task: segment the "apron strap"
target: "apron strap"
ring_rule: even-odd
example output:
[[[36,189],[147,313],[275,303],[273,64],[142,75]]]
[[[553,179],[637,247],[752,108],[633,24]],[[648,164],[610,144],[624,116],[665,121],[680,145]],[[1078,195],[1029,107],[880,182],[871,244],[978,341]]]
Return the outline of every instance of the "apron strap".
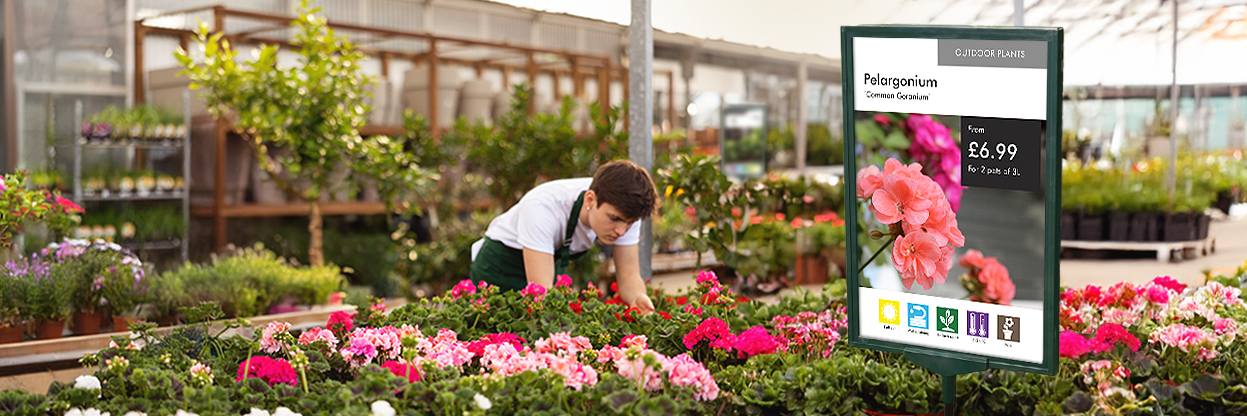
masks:
[[[583,205],[585,193],[583,190],[579,195],[574,204],[570,213],[566,229],[564,242],[561,247],[555,253],[555,275],[566,274],[566,270],[569,265],[572,258],[570,251],[570,247],[576,226],[579,218],[578,214]]]

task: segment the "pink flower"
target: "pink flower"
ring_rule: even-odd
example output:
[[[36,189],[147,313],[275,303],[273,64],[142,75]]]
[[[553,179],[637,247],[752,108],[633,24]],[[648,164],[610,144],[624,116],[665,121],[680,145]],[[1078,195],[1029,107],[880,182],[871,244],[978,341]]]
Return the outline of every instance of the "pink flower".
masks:
[[[262,333],[262,337],[260,341],[260,350],[270,354],[278,353],[284,351],[286,347],[282,341],[278,336],[289,331],[290,323],[274,321],[268,324]]]
[[[1102,325],[1097,329],[1095,338],[1110,346],[1114,345],[1120,342],[1127,346],[1132,351],[1137,352],[1142,343],[1139,340],[1122,326],[1118,324],[1111,323],[1107,323]]]
[[[334,311],[329,318],[326,327],[337,333],[342,333],[353,330],[353,320],[356,314],[343,311]]]
[[[1174,291],[1180,294],[1186,289],[1187,285],[1177,281],[1169,276],[1161,276],[1153,279],[1151,283],[1161,286]]]
[[[667,365],[668,358],[657,352],[650,350],[645,350],[640,353],[643,356],[631,361],[627,357],[615,361],[618,374],[629,380],[636,381],[641,383],[645,391],[650,392],[658,391],[662,387],[663,377],[663,370]],[[650,367],[645,362],[644,355],[649,355],[659,364],[655,367]]]
[[[1219,336],[1224,336],[1228,338],[1228,340],[1233,341],[1236,337],[1238,330],[1238,324],[1234,319],[1228,318],[1223,318],[1221,319],[1217,319],[1214,323],[1214,327],[1215,333]]]
[[[452,299],[458,299],[461,297],[478,293],[477,289],[473,282],[469,279],[464,279],[457,283],[451,290],[449,294]]]
[[[324,342],[331,348],[335,348],[339,342],[333,332],[325,328],[312,328],[302,333],[298,340],[299,343],[305,345],[317,342]]]
[[[85,211],[81,207],[70,200],[58,195],[55,201],[57,205],[61,206],[64,212],[69,213],[82,213]]]
[[[692,331],[687,334],[683,337],[683,343],[688,349],[692,349],[702,341],[707,341],[712,342],[720,339],[732,334],[730,328],[727,323],[716,317],[711,317],[704,320]]]
[[[912,233],[896,239],[893,247],[892,258],[893,262],[901,276],[902,282],[908,290],[916,280],[925,290],[930,290],[935,282],[942,283],[946,280],[948,268],[951,264],[951,257],[946,254],[944,248],[952,249],[947,246],[941,247],[937,243],[935,238],[926,233]],[[942,274],[938,273],[941,269],[946,272]]]
[[[620,347],[624,349],[635,347],[642,349],[648,349],[647,338],[645,335],[627,335],[622,339],[620,343]]]
[[[677,386],[687,386],[696,390],[693,396],[694,400],[704,401],[715,400],[720,390],[710,372],[701,364],[692,359],[688,354],[680,354],[668,360],[665,367],[671,384]]]
[[[699,270],[695,281],[698,285],[702,285],[719,286],[720,284],[718,280],[717,276],[713,271],[705,270]]]
[[[572,283],[571,279],[567,274],[556,275],[555,283],[555,287],[570,287]]]
[[[349,345],[341,350],[340,353],[345,361],[346,361],[354,367],[362,366],[368,363],[378,355],[377,347],[366,340],[362,338],[352,338]]]
[[[1131,374],[1131,372],[1123,366],[1119,366],[1113,371],[1113,376],[1119,379],[1124,379],[1128,378]]]
[[[1086,338],[1074,331],[1064,331],[1060,333],[1059,342],[1059,355],[1064,358],[1076,359],[1089,351]]]
[[[1179,323],[1166,326],[1152,331],[1148,338],[1150,343],[1160,343],[1170,347],[1176,347],[1185,352],[1195,352],[1198,359],[1206,361],[1216,357],[1216,350],[1217,340],[1216,335],[1197,327],[1183,325]]]
[[[598,351],[598,357],[597,362],[602,363],[611,362],[623,359],[625,356],[624,350],[610,345],[607,345]]]
[[[525,288],[520,291],[521,294],[525,296],[532,296],[539,301],[546,292],[546,288],[539,284],[530,282]]]
[[[515,348],[522,348],[526,342],[523,338],[511,333],[498,333],[494,334],[486,335],[475,341],[468,343],[466,347],[468,351],[472,353],[476,356],[482,356],[485,348],[488,345],[504,343],[511,344]]]
[[[563,377],[565,386],[573,389],[580,392],[584,386],[594,386],[598,381],[598,374],[592,367],[584,365],[572,359],[551,355],[542,356],[547,360],[547,367],[553,372]]]
[[[951,132],[945,125],[936,121],[929,115],[913,114],[906,121],[906,126],[912,131],[914,135],[910,150],[911,153],[937,153],[958,148],[952,138]]]
[[[959,266],[966,269],[977,268],[981,268],[984,266],[986,259],[980,251],[973,249],[969,249],[958,261]]]
[[[885,224],[892,224],[902,221],[913,224],[923,224],[929,216],[928,210],[933,203],[925,197],[915,180],[903,177],[890,175],[883,177],[880,188],[872,195],[871,204],[879,221]]]
[[[740,358],[746,358],[761,354],[770,354],[785,348],[784,339],[770,335],[765,328],[759,326],[755,326],[741,333],[737,338],[735,348],[738,352]]]
[[[985,298],[981,301],[988,301],[1002,305],[1009,305],[1015,294],[1015,286],[1009,276],[1008,270],[1001,264],[994,260],[990,263],[978,273],[978,280],[985,285],[984,294]]]
[[[1213,307],[1218,305],[1231,306],[1237,306],[1243,303],[1239,296],[1241,295],[1241,290],[1237,288],[1224,285],[1215,281],[1209,283],[1196,291],[1194,297],[1203,304]]]
[[[540,339],[534,343],[534,351],[569,357],[575,357],[580,351],[593,349],[588,338],[582,336],[572,337],[566,333],[551,333],[548,339]]]
[[[1172,293],[1170,289],[1165,286],[1148,284],[1144,286],[1144,292],[1149,302],[1159,305],[1164,305],[1168,303],[1172,297]]]
[[[875,192],[880,187],[882,176],[878,166],[870,165],[858,171],[856,183],[857,185],[857,196],[861,199],[868,199],[872,197]]]
[[[274,359],[264,356],[254,356],[240,363],[237,374],[236,382],[242,382],[245,373],[247,378],[259,378],[266,382],[271,386],[281,383],[293,385],[297,385],[297,376],[292,366],[287,361],[279,359]]]
[[[413,383],[421,380],[421,375],[417,366],[404,364],[397,361],[387,361],[381,366],[389,370],[390,370],[393,375],[406,379],[409,382]]]

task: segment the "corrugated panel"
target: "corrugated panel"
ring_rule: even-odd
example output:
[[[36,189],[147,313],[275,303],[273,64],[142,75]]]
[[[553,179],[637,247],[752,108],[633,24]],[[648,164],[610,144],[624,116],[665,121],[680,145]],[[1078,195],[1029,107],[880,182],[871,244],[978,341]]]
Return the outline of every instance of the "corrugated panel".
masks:
[[[366,7],[370,26],[381,28],[414,32],[423,31],[423,6],[417,2],[397,0],[368,0]]]
[[[610,29],[590,28],[588,26],[585,30],[585,37],[584,52],[608,54],[612,57],[617,57],[621,47],[621,39],[622,33],[620,30]]]
[[[529,18],[522,16],[515,16],[499,14],[491,14],[487,17],[489,26],[489,39],[495,41],[508,42],[516,44],[528,44],[530,39],[532,23]]]
[[[540,37],[539,45],[543,47],[558,49],[573,50],[578,50],[578,32],[576,26],[564,24],[546,22],[542,22],[539,29]]]
[[[443,6],[434,6],[432,30],[436,33],[446,35],[480,38],[480,26],[478,12]]]
[[[353,0],[321,0],[311,4],[312,7],[317,7],[322,8],[320,15],[327,17],[330,21],[338,23],[357,24],[363,23],[361,13],[361,2]]]

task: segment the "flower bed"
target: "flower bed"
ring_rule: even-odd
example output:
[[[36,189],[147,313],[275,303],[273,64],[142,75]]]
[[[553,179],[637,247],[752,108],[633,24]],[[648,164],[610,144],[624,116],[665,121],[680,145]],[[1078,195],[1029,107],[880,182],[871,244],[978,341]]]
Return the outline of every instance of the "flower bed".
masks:
[[[196,324],[159,338],[143,327],[135,338],[84,359],[93,373],[73,385],[53,384],[46,395],[12,391],[0,392],[0,411],[13,414],[66,414],[78,411],[220,414],[507,414],[558,413],[589,414],[858,414],[867,410],[890,414],[930,414],[941,408],[939,377],[897,355],[845,347],[840,340],[845,315],[842,306],[824,312],[832,296],[804,293],[768,306],[737,299],[710,273],[700,273],[696,287],[678,294],[654,293],[658,313],[643,316],[592,287],[575,291],[564,277],[550,290],[534,286],[522,292],[498,293],[496,288],[462,282],[440,297],[405,306],[385,316],[380,306],[354,316],[336,313],[325,327],[296,333],[279,321],[255,330],[255,340],[219,337]],[[993,370],[958,377],[958,400],[966,415],[1092,413],[1237,414],[1247,406],[1241,322],[1247,315],[1241,298],[1242,274],[1194,290],[1164,277],[1146,284],[1068,289],[1062,299],[1062,367],[1057,377]],[[193,315],[212,315],[210,306]]]

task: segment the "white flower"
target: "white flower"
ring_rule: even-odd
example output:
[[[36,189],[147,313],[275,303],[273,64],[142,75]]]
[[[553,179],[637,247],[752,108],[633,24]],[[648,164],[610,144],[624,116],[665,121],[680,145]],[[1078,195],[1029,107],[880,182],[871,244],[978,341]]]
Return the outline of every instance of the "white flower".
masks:
[[[72,408],[65,413],[65,416],[108,416],[111,414],[107,412],[101,412],[97,409],[91,408],[84,410],[77,408]]]
[[[94,390],[101,390],[101,383],[99,379],[92,375],[82,375],[75,379],[74,387],[76,388]]]
[[[373,416],[395,416],[396,412],[395,410],[388,401],[380,400],[371,403],[371,410]]]
[[[491,401],[486,397],[478,393],[474,397],[476,404],[480,409],[485,410],[489,410],[492,406]]]
[[[258,408],[252,407],[249,413],[243,416],[271,416],[269,412]]]
[[[295,413],[290,409],[286,407],[278,407],[272,414],[272,416],[303,416],[299,413]]]
[[[200,416],[197,414],[193,413],[182,410],[179,409],[176,413],[175,416]]]
[[[130,411],[122,415],[125,416],[147,416],[147,414],[145,413],[134,411]]]

